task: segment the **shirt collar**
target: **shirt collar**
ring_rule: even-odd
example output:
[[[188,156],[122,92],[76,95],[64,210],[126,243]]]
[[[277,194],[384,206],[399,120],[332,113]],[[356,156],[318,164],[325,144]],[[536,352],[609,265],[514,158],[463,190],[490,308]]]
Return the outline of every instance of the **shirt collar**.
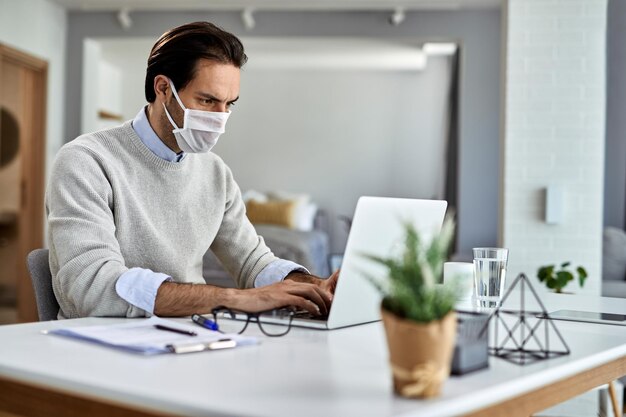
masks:
[[[166,145],[162,141],[153,130],[149,122],[146,112],[146,106],[140,110],[132,122],[132,126],[138,136],[141,140],[154,154],[163,159],[170,162],[181,162],[185,156],[184,152],[177,154]]]

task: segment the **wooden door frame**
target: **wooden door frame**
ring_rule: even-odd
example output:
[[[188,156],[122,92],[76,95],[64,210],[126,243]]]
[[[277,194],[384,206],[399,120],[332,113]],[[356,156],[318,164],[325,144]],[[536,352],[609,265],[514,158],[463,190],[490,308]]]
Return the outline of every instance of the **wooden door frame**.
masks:
[[[23,83],[27,95],[32,94],[35,99],[22,109],[30,120],[22,126],[24,136],[31,138],[21,142],[25,145],[21,149],[22,160],[21,187],[21,198],[18,225],[18,234],[17,285],[17,305],[18,321],[25,322],[38,320],[37,308],[31,281],[26,265],[26,255],[34,249],[43,247],[45,174],[46,146],[46,115],[48,62],[31,55],[0,43],[0,72],[3,62],[9,62],[31,71],[34,75],[31,81]],[[3,91],[0,84],[0,98]]]

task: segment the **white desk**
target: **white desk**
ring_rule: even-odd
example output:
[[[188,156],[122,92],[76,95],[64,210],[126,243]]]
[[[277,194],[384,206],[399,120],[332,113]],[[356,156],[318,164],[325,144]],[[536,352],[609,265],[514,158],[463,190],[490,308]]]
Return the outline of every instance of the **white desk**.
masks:
[[[159,415],[168,414],[202,416],[415,416],[494,415],[525,416],[626,374],[626,327],[565,322],[555,322],[572,350],[570,355],[520,367],[497,358],[490,358],[490,368],[462,377],[453,377],[446,382],[441,398],[428,401],[406,400],[393,394],[382,325],[378,323],[331,331],[294,329],[283,338],[263,338],[261,345],[214,352],[146,357],[115,351],[104,347],[39,333],[43,329],[119,322],[120,319],[87,319],[0,326],[0,410],[26,415],[68,415],[72,409],[78,415]],[[563,295],[545,295],[544,301],[549,310],[565,308],[618,313],[626,313],[626,299],[592,298]],[[251,326],[249,334],[260,334],[255,326]]]

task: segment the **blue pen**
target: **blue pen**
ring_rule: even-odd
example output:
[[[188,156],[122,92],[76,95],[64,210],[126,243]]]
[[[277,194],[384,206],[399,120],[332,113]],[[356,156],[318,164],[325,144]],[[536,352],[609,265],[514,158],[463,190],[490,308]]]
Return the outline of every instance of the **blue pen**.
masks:
[[[217,323],[198,314],[193,314],[191,317],[192,321],[197,324],[201,326],[210,330],[217,331],[219,330]]]

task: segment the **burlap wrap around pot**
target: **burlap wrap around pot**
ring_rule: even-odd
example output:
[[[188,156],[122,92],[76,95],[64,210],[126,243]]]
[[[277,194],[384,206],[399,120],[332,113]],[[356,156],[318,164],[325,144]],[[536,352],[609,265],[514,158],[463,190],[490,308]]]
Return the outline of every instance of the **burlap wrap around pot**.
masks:
[[[454,311],[450,312],[443,319],[426,323],[419,323],[398,317],[382,308],[381,310],[388,346],[395,392],[406,397],[428,398],[438,396],[441,386],[450,374],[450,367],[456,334],[456,315]]]

